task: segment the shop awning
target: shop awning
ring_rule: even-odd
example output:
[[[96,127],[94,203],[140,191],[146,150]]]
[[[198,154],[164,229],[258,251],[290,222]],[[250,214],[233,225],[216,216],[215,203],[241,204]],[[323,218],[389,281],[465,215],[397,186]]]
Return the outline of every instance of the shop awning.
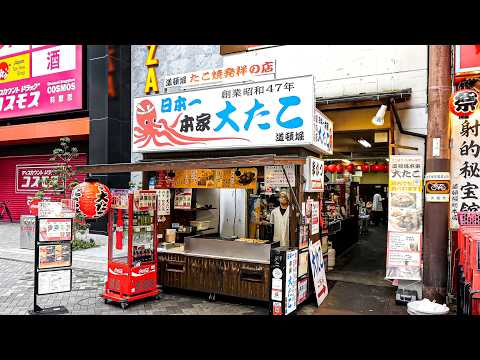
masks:
[[[194,159],[180,159],[172,160],[146,161],[135,163],[128,163],[106,164],[78,166],[76,172],[83,173],[96,174],[119,173],[150,171],[186,169],[205,169],[243,167],[285,165],[304,165],[307,158],[295,156],[279,156],[272,154],[268,155],[259,155],[231,157],[204,158]]]

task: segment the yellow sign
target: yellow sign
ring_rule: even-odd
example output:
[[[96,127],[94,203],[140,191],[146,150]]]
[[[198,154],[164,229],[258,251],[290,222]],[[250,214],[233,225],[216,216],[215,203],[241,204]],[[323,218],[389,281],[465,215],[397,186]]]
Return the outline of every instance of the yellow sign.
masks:
[[[155,57],[157,45],[147,45],[148,51],[147,58],[145,64],[147,67],[147,76],[144,91],[147,96],[153,90],[155,94],[159,92],[158,83],[156,73],[156,68],[160,62]]]
[[[239,174],[235,176],[236,169],[228,168],[230,169],[204,169],[182,170],[178,170],[175,172],[174,185],[175,188],[234,188],[255,189],[257,181],[257,168],[238,168]]]
[[[16,56],[12,57],[3,59],[0,60],[0,68],[2,71],[0,78],[0,83],[6,83],[14,81],[19,80],[30,78],[30,54],[23,54]]]

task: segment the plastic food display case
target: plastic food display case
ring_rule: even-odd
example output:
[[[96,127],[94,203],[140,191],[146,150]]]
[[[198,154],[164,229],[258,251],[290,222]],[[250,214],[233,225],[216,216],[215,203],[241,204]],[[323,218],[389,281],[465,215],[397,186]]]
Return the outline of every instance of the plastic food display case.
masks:
[[[126,308],[129,302],[149,297],[156,297],[159,293],[157,285],[157,251],[158,241],[156,237],[155,221],[156,217],[156,191],[140,190],[133,191],[112,189],[113,201],[108,220],[108,275],[103,296],[106,303],[110,300],[121,304],[122,308]]]

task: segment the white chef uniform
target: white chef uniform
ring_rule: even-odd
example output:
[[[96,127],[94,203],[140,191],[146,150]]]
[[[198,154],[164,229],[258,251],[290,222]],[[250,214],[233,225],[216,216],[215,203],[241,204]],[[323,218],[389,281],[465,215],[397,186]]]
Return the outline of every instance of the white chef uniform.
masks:
[[[290,206],[288,206],[283,216],[280,210],[280,207],[277,207],[271,211],[270,222],[274,225],[274,232],[273,241],[280,241],[280,246],[289,246],[289,212]]]

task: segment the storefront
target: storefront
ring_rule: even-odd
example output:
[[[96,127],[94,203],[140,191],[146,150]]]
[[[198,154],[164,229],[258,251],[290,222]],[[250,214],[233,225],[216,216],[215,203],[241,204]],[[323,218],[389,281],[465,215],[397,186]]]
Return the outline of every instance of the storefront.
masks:
[[[86,111],[86,91],[85,47],[77,45],[2,45],[0,49],[0,165],[2,186],[0,190],[0,202],[5,201],[14,221],[19,221],[21,215],[30,214],[28,202],[40,188],[40,180],[51,176],[55,164],[48,160],[52,157],[53,149],[59,146],[59,139],[68,136],[81,153],[78,158],[71,161],[73,165],[87,165],[88,141],[90,131],[88,115]],[[4,213],[2,220],[9,221],[8,216]]]
[[[141,266],[142,260],[134,260],[149,250],[141,239],[156,237],[160,244],[158,250],[158,283],[165,287],[186,289],[209,293],[212,300],[218,294],[263,301],[277,314],[288,314],[315,292],[320,303],[328,293],[324,271],[328,244],[322,241],[321,195],[324,179],[322,153],[331,153],[333,145],[333,129],[331,121],[314,107],[313,77],[308,76],[232,85],[136,98],[134,104],[132,149],[144,153],[144,161],[140,163],[80,166],[79,171],[89,175],[128,172],[143,172],[143,188],[157,191],[156,220],[149,214],[148,229],[141,215],[125,218],[118,216],[111,221],[109,232],[111,247],[126,249],[128,238],[117,237],[117,231],[128,232],[128,224],[132,225],[133,245],[126,259]],[[113,239],[122,240],[122,244],[112,244]],[[309,263],[313,261],[313,274],[309,269]]]

